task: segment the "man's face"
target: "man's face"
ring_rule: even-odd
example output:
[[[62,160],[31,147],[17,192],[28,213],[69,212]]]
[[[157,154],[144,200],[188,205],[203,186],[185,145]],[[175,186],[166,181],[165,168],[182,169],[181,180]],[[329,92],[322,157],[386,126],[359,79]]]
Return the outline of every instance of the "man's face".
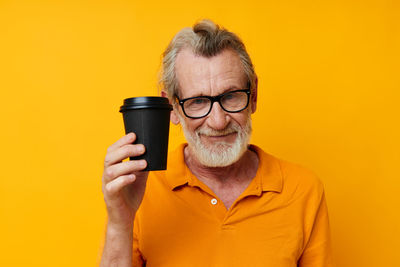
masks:
[[[175,122],[179,122],[182,124],[185,136],[188,142],[190,151],[203,165],[211,167],[220,167],[230,165],[239,159],[247,149],[251,131],[251,123],[250,114],[254,112],[255,100],[251,100],[249,107],[241,112],[235,113],[229,113],[223,110],[217,101],[213,104],[211,112],[205,118],[195,119],[187,118],[183,113],[180,107],[174,113]],[[216,56],[209,58],[194,55],[189,49],[185,49],[178,54],[175,67],[180,89],[180,99],[203,95],[210,96],[215,96],[230,91],[241,89],[247,89],[247,78],[244,72],[239,58],[236,53],[231,50],[225,50]]]

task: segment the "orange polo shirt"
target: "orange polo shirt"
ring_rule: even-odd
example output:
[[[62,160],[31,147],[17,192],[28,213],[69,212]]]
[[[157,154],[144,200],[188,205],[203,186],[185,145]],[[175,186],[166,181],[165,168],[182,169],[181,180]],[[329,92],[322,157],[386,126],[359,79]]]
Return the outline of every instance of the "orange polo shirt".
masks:
[[[168,160],[168,171],[150,172],[143,201],[135,217],[134,229],[133,262],[134,266],[171,266],[176,267],[185,266],[222,266],[231,267],[235,266],[306,267],[332,267],[328,216],[323,186],[313,173],[298,166],[276,158],[264,152],[253,144],[250,149],[256,152],[259,158],[259,165],[256,175],[248,187],[227,211],[221,200],[203,183],[192,174],[185,164],[182,145],[178,150],[170,154]]]

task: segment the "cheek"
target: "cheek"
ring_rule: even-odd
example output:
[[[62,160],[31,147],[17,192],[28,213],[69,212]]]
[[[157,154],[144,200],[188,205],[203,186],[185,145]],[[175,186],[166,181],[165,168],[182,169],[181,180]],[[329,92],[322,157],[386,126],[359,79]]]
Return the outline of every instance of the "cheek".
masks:
[[[244,113],[239,113],[234,115],[236,116],[232,117],[234,123],[238,124],[241,128],[245,128],[246,125],[249,118],[249,114],[247,113],[250,111],[248,111]]]
[[[201,128],[204,124],[204,119],[196,119],[198,120],[194,120],[186,121],[187,128],[191,131],[193,132],[196,131],[196,130]]]
[[[204,119],[192,119],[188,118],[183,114],[179,113],[179,120],[183,127],[184,126],[188,131],[192,132],[196,131],[199,128],[204,124]]]

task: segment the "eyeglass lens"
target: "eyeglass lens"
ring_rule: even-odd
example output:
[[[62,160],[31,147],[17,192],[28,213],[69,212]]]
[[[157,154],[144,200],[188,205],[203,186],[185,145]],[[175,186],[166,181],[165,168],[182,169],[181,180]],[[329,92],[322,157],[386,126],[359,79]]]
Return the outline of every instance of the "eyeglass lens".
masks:
[[[218,101],[222,107],[224,109],[229,112],[236,112],[241,110],[245,108],[247,104],[248,100],[248,93],[241,91],[236,91],[230,93],[224,94]],[[192,99],[185,100],[183,107],[187,115],[193,117],[200,117],[206,115],[210,111],[211,107],[211,99],[204,97],[197,97]]]

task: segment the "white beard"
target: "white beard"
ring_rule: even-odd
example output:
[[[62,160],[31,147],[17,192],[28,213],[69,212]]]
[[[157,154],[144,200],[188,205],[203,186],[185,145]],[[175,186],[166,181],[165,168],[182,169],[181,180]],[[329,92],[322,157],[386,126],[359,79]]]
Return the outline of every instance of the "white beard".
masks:
[[[185,121],[179,113],[179,118],[183,128],[184,134],[188,143],[188,147],[192,155],[203,165],[209,167],[225,167],[231,165],[240,159],[241,157],[247,150],[252,130],[250,112],[248,112],[248,118],[244,129],[235,123],[229,123],[225,129],[221,130],[217,130],[210,128],[207,126],[203,126],[197,129],[192,133],[188,130]],[[207,146],[201,142],[200,135],[213,136],[225,135],[236,132],[237,136],[233,143],[221,142],[216,142]]]

